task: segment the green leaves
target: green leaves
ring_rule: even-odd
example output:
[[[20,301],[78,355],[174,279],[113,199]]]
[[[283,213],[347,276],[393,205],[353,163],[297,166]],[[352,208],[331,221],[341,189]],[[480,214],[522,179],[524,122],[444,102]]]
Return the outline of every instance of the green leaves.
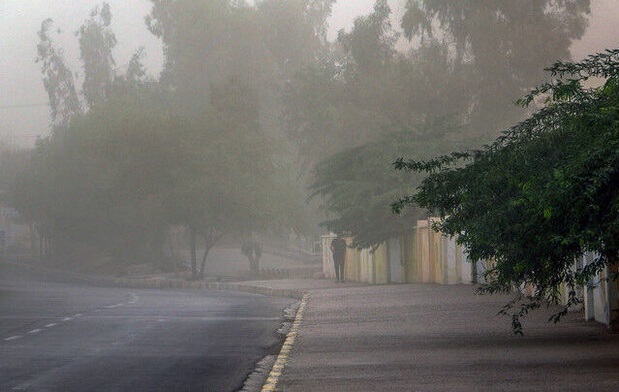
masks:
[[[36,62],[40,63],[44,86],[48,94],[50,104],[52,125],[66,125],[73,116],[80,114],[82,110],[79,97],[75,88],[75,83],[72,71],[68,67],[65,62],[63,51],[55,47],[50,32],[53,26],[53,19],[46,19],[41,24],[41,28],[37,33],[39,37],[40,41],[37,45],[37,55]]]
[[[106,91],[110,86],[114,77],[114,70],[115,62],[112,55],[112,52],[117,42],[115,36],[110,27],[111,21],[111,11],[108,3],[103,3],[101,7],[97,6],[91,13],[89,19],[84,22],[80,28],[75,34],[78,38],[81,56],[84,68],[84,76],[83,89],[84,97],[90,108],[105,98]]]
[[[545,207],[543,211],[543,216],[546,220],[550,220],[550,219],[552,216],[552,209],[549,207]]]
[[[409,203],[432,210],[442,216],[440,227],[446,234],[459,235],[458,241],[469,249],[471,260],[494,259],[495,267],[487,274],[488,284],[481,291],[490,293],[529,284],[536,288],[536,294],[530,298],[521,298],[501,312],[506,313],[519,302],[520,309],[512,312],[514,333],[522,333],[521,317],[545,299],[552,300],[562,284],[569,288],[586,281],[604,266],[616,264],[619,258],[619,216],[617,206],[619,195],[619,139],[617,133],[619,91],[616,77],[619,66],[619,50],[609,50],[578,63],[557,63],[548,70],[554,75],[566,78],[547,83],[534,90],[521,101],[527,105],[539,95],[548,96],[548,105],[509,129],[491,144],[476,152],[450,154],[425,162],[399,160],[393,165],[398,169],[429,173],[415,194],[401,199],[392,206],[398,211]],[[585,252],[596,252],[600,255],[592,267],[573,271],[574,260]],[[582,87],[582,81],[599,74],[608,77],[603,86],[593,89]],[[568,307],[580,301],[571,290],[567,299],[568,304],[550,320],[556,322],[564,315]]]
[[[417,173],[395,172],[391,169],[389,164],[396,157],[407,153],[422,157],[430,156],[434,151],[445,151],[453,142],[443,140],[431,142],[421,142],[411,138],[410,132],[388,134],[383,140],[344,151],[322,161],[314,169],[315,182],[311,186],[315,196],[321,196],[322,206],[326,213],[327,218],[322,225],[334,232],[345,232],[353,238],[353,246],[371,248],[390,238],[396,237],[411,230],[422,217],[427,216],[423,209],[407,209],[401,216],[395,215],[393,211],[400,213],[403,207],[412,200],[405,198],[398,204],[392,204],[393,200],[412,192],[421,181],[423,176]]]

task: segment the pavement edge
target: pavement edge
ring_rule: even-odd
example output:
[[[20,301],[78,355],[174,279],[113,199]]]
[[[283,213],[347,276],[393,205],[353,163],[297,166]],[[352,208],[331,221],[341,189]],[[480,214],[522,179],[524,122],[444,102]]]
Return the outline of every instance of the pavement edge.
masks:
[[[309,297],[309,293],[304,293],[298,310],[296,314],[295,319],[277,358],[261,390],[263,392],[272,392],[277,390],[276,388],[288,360],[288,357],[295,343],[304,314],[305,308]]]
[[[215,282],[189,281],[153,278],[147,279],[115,278],[114,282],[117,286],[124,287],[158,289],[170,289],[211,290],[234,291],[263,295],[267,296],[289,298],[298,300],[302,300],[306,292],[301,290],[276,288],[265,286],[231,282]]]

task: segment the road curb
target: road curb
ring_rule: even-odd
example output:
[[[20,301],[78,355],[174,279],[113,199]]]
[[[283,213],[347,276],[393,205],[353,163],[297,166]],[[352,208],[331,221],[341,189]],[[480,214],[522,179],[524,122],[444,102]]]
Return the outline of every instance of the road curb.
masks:
[[[309,298],[309,293],[304,293],[301,303],[295,317],[295,319],[277,358],[260,392],[272,392],[277,391],[277,386],[287,363],[289,355],[293,347],[299,332],[299,329],[304,316],[305,308]]]
[[[235,291],[268,296],[301,300],[307,292],[306,291],[291,289],[281,289],[264,286],[254,285],[243,283],[221,282],[205,282],[189,281],[155,278],[139,279],[121,278],[117,278],[113,280],[116,285],[122,287],[161,289],[178,289],[201,290]]]

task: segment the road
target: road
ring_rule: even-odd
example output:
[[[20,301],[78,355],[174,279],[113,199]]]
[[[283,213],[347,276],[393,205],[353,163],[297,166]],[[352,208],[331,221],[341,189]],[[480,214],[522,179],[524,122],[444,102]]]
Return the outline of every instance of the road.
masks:
[[[3,266],[0,271],[0,390],[51,391],[227,391],[239,389],[258,361],[273,350],[278,341],[275,332],[280,325],[282,310],[293,301],[241,293],[130,289],[109,287],[78,278],[52,273],[28,272],[12,267]]]

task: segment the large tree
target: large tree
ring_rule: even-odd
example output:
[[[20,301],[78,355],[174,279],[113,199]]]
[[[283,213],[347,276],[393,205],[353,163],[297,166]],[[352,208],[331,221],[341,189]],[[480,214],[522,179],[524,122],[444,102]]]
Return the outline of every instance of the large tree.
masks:
[[[325,22],[330,12],[331,0],[296,0],[292,1],[264,0],[250,6],[241,1],[211,0],[207,1],[155,1],[146,22],[153,33],[163,40],[166,62],[161,80],[163,85],[171,87],[174,104],[194,125],[190,155],[199,158],[204,166],[202,173],[211,180],[187,183],[185,198],[201,201],[178,215],[193,219],[186,223],[195,237],[203,237],[205,233],[222,233],[231,231],[235,221],[245,221],[255,215],[263,217],[268,214],[281,227],[284,222],[300,227],[293,217],[305,207],[299,202],[293,209],[283,195],[289,195],[303,201],[298,190],[301,184],[292,180],[296,175],[293,151],[285,141],[272,142],[283,132],[280,120],[282,108],[281,90],[288,78],[318,55],[324,42]],[[261,200],[268,189],[270,193],[270,204],[243,199],[260,195]],[[218,207],[221,200],[237,206],[232,213]],[[245,169],[237,171],[238,162],[254,157],[255,164],[247,163]],[[198,234],[198,209],[206,214],[200,225],[204,226]],[[192,246],[192,265],[197,265],[196,249]],[[230,194],[230,185],[247,191]],[[205,250],[209,249],[214,241],[204,238]],[[225,182],[216,179],[215,174],[228,177]],[[265,225],[251,224],[252,230]],[[267,144],[277,148],[258,148]],[[260,174],[245,175],[259,169]],[[269,170],[263,167],[269,161]],[[202,266],[207,258],[204,252]]]
[[[397,79],[405,76],[398,64],[398,57],[394,48],[395,41],[389,20],[391,12],[385,1],[380,1],[370,15],[356,18],[352,32],[340,31],[337,44],[333,47],[328,56],[299,70],[285,87],[285,117],[289,136],[299,147],[301,157],[306,167],[310,167],[325,158],[346,148],[354,147],[376,139],[378,135],[388,133],[402,117],[405,88]]]
[[[400,30],[392,24],[393,17],[387,0],[377,0],[371,13],[356,18],[350,31],[340,31],[330,54],[320,62],[298,72],[288,86],[286,98],[286,117],[292,138],[301,145],[301,153],[310,165],[336,152],[378,139],[395,129],[419,129],[440,128],[447,121],[460,126],[454,138],[470,140],[471,145],[490,141],[500,129],[526,116],[526,110],[512,105],[513,101],[540,82],[544,76],[542,69],[558,59],[568,59],[571,42],[583,36],[587,23],[589,1],[526,0],[522,1],[407,1]]]
[[[394,131],[404,131],[412,140],[401,144],[400,149],[411,148],[405,155],[422,158],[461,146],[474,147],[491,140],[501,127],[524,117],[526,110],[512,105],[512,101],[544,78],[541,69],[555,59],[568,57],[571,41],[581,36],[586,25],[587,2],[526,1],[521,3],[488,1],[408,1],[402,21],[403,32],[409,41],[401,40],[391,21],[391,14],[387,1],[379,0],[370,14],[357,18],[351,30],[339,32],[338,51],[334,51],[331,61],[299,73],[288,86],[287,117],[294,137],[302,146],[302,151],[310,164],[320,161],[314,172],[315,190],[324,197],[324,205],[329,214],[324,223],[330,229],[349,232],[358,244],[375,244],[385,239],[387,234],[404,230],[403,220],[390,218],[386,202],[378,202],[376,188],[385,198],[403,190],[387,175],[377,175],[367,168],[367,160],[385,168],[395,150],[386,148]],[[362,205],[346,204],[345,199],[356,200],[363,194],[375,196],[363,198]],[[381,230],[371,227],[372,221],[380,221]],[[548,29],[548,42],[542,38]],[[408,228],[415,224],[410,218]]]
[[[110,28],[112,17],[111,10],[109,4],[104,2],[101,6],[95,7],[91,13],[90,18],[86,20],[75,34],[78,38],[84,71],[82,92],[88,106],[92,107],[97,103],[104,100],[107,92],[114,78],[114,70],[115,62],[112,53],[117,41],[115,35]]]
[[[517,1],[501,0],[467,0],[461,1],[407,0],[401,25],[407,38],[424,46],[438,40],[449,44],[456,68],[464,64],[472,65],[475,72],[471,77],[473,85],[470,91],[470,121],[469,132],[479,135],[495,136],[498,130],[523,118],[523,111],[510,104],[541,81],[544,76],[542,70],[558,59],[568,60],[570,56],[569,50],[572,42],[582,37],[588,24],[586,16],[590,11],[589,0],[521,0]]]
[[[275,184],[275,178],[281,171],[273,163],[270,139],[262,130],[259,124],[255,96],[246,86],[232,82],[212,90],[209,108],[200,116],[190,117],[187,129],[178,129],[182,143],[187,167],[180,173],[178,185],[170,190],[168,205],[174,222],[187,227],[190,232],[190,246],[192,273],[194,277],[203,276],[208,252],[223,235],[243,235],[246,231],[257,230],[264,226],[265,222],[280,221],[279,210],[281,197]],[[203,253],[200,267],[197,263],[198,238],[203,240]]]
[[[168,225],[163,207],[164,191],[174,186],[181,152],[178,139],[170,129],[178,128],[180,121],[155,94],[148,96],[145,91],[129,93],[124,89],[121,94],[77,117],[73,117],[69,124],[56,128],[52,135],[38,141],[30,163],[21,174],[13,190],[13,203],[28,220],[36,223],[42,236],[46,237],[50,249],[58,256],[66,255],[80,245],[87,245],[96,252],[130,263],[162,260],[165,235]]]
[[[161,258],[165,232],[171,225],[186,225],[190,233],[192,274],[204,275],[207,252],[222,235],[244,235],[267,228],[300,226],[298,216],[299,182],[293,180],[288,146],[274,139],[278,129],[271,129],[279,114],[278,92],[287,74],[311,60],[324,41],[324,26],[332,0],[286,2],[269,0],[250,6],[241,1],[210,0],[206,1],[154,1],[147,23],[152,32],[163,39],[166,62],[160,81],[149,78],[141,62],[143,50],[138,50],[131,59],[125,75],[116,73],[112,51],[117,40],[111,29],[111,11],[107,3],[95,8],[77,32],[83,66],[83,88],[78,93],[74,86],[76,76],[64,63],[61,53],[50,40],[51,21],[43,22],[40,34],[39,57],[52,106],[55,126],[50,137],[39,140],[31,162],[14,190],[15,201],[26,216],[36,222],[55,250],[68,250],[72,244],[88,244],[100,251],[131,262]],[[200,266],[196,254],[201,240],[204,251]],[[294,15],[292,24],[280,15]],[[286,38],[284,31],[296,33]]]
[[[75,115],[81,113],[82,109],[80,99],[75,87],[75,82],[73,73],[66,63],[62,49],[57,48],[54,44],[51,33],[53,25],[52,19],[46,19],[42,23],[38,34],[40,41],[37,45],[37,56],[36,61],[41,64],[41,70],[43,77],[43,82],[48,95],[51,112],[51,121],[52,125],[64,125]]]
[[[345,150],[321,161],[314,169],[315,182],[311,186],[315,196],[321,196],[321,204],[326,214],[326,220],[321,224],[332,232],[345,234],[353,239],[352,246],[360,248],[374,248],[389,239],[408,233],[416,225],[416,221],[427,216],[426,209],[410,208],[401,216],[396,216],[389,207],[393,200],[414,191],[415,187],[420,184],[422,176],[418,174],[398,173],[393,171],[390,161],[403,154],[412,154],[429,158],[437,151],[448,151],[447,146],[453,146],[452,142],[443,140],[431,142],[418,142],[409,131],[389,134],[380,141],[365,144],[359,147]]]
[[[520,101],[525,107],[538,99],[545,99],[545,107],[508,130],[493,143],[479,150],[459,152],[426,161],[400,159],[395,163],[397,168],[430,173],[416,193],[394,204],[394,210],[399,211],[406,205],[413,204],[429,209],[442,218],[435,227],[465,246],[472,261],[493,260],[493,266],[486,273],[488,283],[481,288],[483,293],[504,292],[524,284],[532,284],[536,289],[535,294],[525,299],[521,293],[502,310],[512,315],[514,331],[522,332],[521,317],[547,299],[555,299],[561,284],[570,289],[567,305],[551,319],[556,321],[580,300],[576,294],[577,285],[587,284],[592,277],[608,265],[616,276],[619,254],[619,48],[591,56],[579,63],[558,62],[548,69],[553,79],[534,90]],[[574,261],[586,252],[593,252],[597,255],[594,263],[574,270]],[[602,87],[588,88],[587,82],[594,77],[604,80]]]

